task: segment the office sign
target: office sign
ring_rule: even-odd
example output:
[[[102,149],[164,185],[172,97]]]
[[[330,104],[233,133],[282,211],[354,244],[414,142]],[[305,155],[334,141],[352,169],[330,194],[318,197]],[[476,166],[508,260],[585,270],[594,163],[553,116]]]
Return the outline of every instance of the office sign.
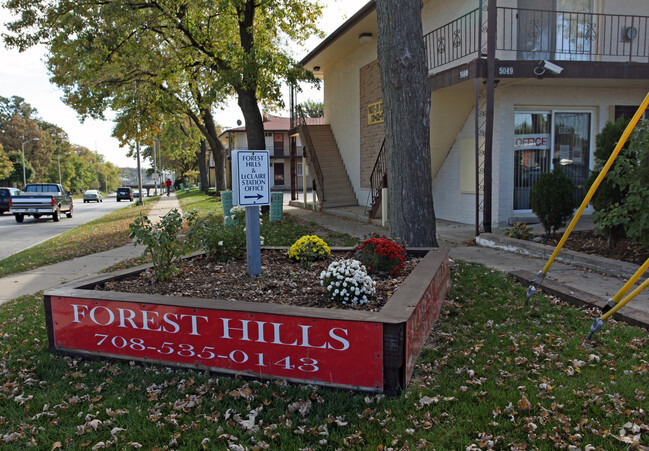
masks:
[[[269,205],[271,200],[270,191],[271,182],[270,179],[270,169],[269,152],[265,150],[234,150],[232,154],[232,169],[233,203],[239,206],[250,206]]]

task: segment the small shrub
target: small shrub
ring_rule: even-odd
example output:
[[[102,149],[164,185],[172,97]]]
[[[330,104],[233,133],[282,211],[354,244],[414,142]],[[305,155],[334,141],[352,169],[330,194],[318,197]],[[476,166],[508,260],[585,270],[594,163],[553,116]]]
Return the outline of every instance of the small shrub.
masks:
[[[374,295],[376,284],[367,273],[365,266],[362,265],[360,261],[352,259],[343,259],[331,263],[326,270],[322,271],[320,275],[321,284],[327,291],[334,301],[344,304],[361,305],[367,303],[370,297]]]
[[[525,223],[517,222],[511,229],[507,228],[503,229],[506,236],[512,238],[524,240],[530,240],[535,236],[531,233],[533,228],[527,226]]]
[[[564,226],[568,218],[572,215],[575,202],[574,199],[574,192],[575,186],[569,177],[563,173],[558,166],[551,172],[541,174],[539,178],[534,185],[530,194],[530,202],[532,210],[539,218],[547,235],[554,234],[558,228]]]
[[[367,268],[369,273],[379,273],[395,275],[399,275],[402,268],[404,268],[405,252],[404,248],[393,241],[386,238],[374,237],[365,241],[356,248],[356,258]]]
[[[294,261],[311,262],[317,260],[325,260],[331,253],[329,246],[320,238],[316,235],[305,235],[300,238],[290,247],[288,257]]]
[[[209,214],[202,217],[194,216],[189,219],[189,224],[191,228],[188,234],[188,240],[191,242],[194,249],[202,250],[208,258],[221,262],[241,258],[245,255],[246,249],[246,234],[242,225],[233,224],[231,225],[224,224],[223,220],[220,215]]]
[[[154,224],[145,216],[141,216],[135,219],[133,223],[129,225],[129,236],[134,239],[135,244],[141,244],[146,246],[145,253],[149,253],[153,264],[154,279],[157,281],[166,281],[179,271],[177,263],[181,256],[186,254],[188,250],[187,244],[179,239],[178,235],[183,223],[183,219],[177,209],[174,209],[162,217],[158,223]]]
[[[246,207],[242,206],[235,206],[231,208],[229,217],[234,224],[241,224],[241,225],[245,224],[245,217]],[[227,224],[230,221],[226,221]]]

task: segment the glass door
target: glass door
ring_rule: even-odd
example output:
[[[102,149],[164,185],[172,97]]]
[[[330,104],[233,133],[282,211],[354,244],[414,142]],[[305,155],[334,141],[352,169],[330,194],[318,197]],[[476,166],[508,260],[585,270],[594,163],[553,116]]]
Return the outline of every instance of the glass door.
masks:
[[[530,192],[541,173],[549,172],[558,166],[572,180],[576,187],[574,194],[576,201],[580,203],[585,195],[585,183],[590,169],[591,137],[591,128],[592,112],[545,111],[517,111],[515,115],[514,134],[514,195],[513,210],[531,211],[529,200]]]
[[[564,173],[575,183],[575,191],[574,195],[577,202],[581,203],[585,195],[584,187],[590,168],[591,128],[591,113],[583,112],[555,112],[554,119],[553,167],[559,166]]]

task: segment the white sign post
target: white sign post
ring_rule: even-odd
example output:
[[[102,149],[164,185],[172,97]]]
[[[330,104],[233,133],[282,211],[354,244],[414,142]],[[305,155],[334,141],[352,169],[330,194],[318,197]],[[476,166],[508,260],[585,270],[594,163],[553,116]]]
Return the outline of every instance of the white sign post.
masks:
[[[270,191],[270,177],[269,152],[265,150],[234,150],[232,156],[232,170],[233,204],[246,207],[246,214],[247,268],[250,275],[259,275],[261,271],[261,255],[259,209],[259,205],[269,205],[271,200]]]

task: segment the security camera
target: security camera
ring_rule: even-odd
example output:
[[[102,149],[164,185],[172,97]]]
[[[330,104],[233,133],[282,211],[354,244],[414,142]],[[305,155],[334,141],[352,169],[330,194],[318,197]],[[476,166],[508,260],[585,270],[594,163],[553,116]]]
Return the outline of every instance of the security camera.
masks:
[[[543,60],[541,64],[542,67],[546,70],[556,75],[559,75],[565,69],[547,60]]]

